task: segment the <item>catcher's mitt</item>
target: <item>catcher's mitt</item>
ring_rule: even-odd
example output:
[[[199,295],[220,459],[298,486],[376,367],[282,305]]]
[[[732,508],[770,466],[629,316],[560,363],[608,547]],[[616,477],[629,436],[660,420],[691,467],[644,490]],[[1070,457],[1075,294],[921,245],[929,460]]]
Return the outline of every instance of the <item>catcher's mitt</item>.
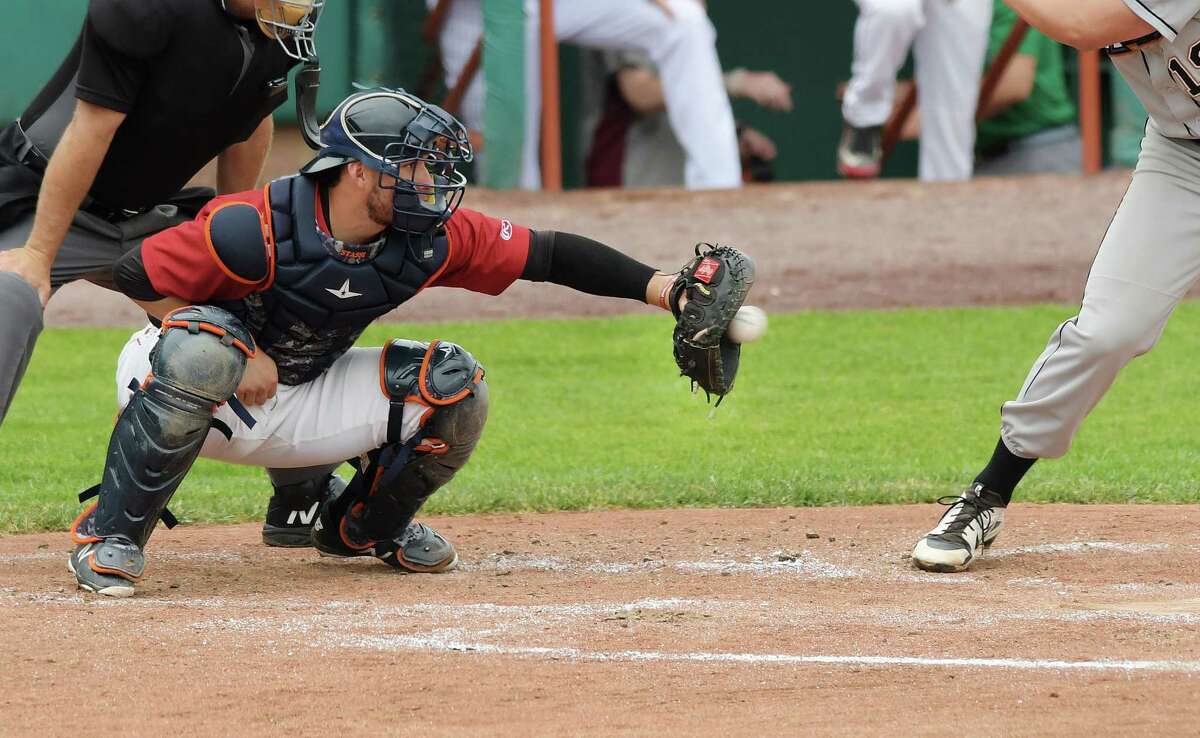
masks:
[[[732,388],[740,357],[740,345],[726,338],[725,333],[732,319],[745,300],[755,277],[755,265],[750,257],[734,247],[697,244],[695,258],[682,269],[671,290],[669,305],[677,320],[673,336],[675,360],[681,371],[709,395],[718,394],[718,404]],[[688,299],[682,310],[678,306],[682,294]]]

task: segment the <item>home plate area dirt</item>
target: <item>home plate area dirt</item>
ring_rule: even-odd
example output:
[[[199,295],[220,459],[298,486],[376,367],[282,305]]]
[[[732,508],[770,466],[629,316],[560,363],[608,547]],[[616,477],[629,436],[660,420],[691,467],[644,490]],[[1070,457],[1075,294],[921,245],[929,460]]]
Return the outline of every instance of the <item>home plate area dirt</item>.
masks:
[[[376,561],[320,559],[314,552],[265,548],[254,525],[160,530],[151,546],[149,576],[132,600],[106,600],[77,592],[65,565],[65,534],[0,538],[0,733],[7,735],[127,734],[132,735],[327,735],[351,730],[364,735],[1195,735],[1200,681],[1200,540],[1195,509],[1185,507],[1014,505],[998,542],[969,574],[934,575],[912,569],[906,554],[940,509],[925,505],[869,508],[637,511],[434,518],[429,521],[457,542],[461,569],[445,575],[399,575]]]

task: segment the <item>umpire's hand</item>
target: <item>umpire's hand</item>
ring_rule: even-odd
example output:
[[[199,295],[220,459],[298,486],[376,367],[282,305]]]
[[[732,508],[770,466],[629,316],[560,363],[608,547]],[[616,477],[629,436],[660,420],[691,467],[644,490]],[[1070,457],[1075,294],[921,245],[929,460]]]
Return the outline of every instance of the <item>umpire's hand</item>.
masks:
[[[0,253],[0,272],[14,272],[32,286],[37,292],[44,308],[50,295],[50,270],[52,259],[37,251],[26,247],[22,247]]]
[[[273,359],[260,348],[248,362],[242,379],[235,394],[243,404],[249,406],[257,406],[265,404],[269,399],[275,396],[278,382],[277,368]]]

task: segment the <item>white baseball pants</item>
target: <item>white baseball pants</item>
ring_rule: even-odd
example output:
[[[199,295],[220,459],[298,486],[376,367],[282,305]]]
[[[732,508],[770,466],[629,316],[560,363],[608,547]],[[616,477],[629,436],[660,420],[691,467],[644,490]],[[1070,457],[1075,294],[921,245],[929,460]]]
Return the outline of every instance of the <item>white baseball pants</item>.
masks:
[[[972,173],[975,132],[975,114],[992,13],[992,0],[856,0],[860,13],[855,26],[852,75],[843,100],[843,116],[850,125],[861,127],[884,125],[893,110],[896,77],[909,52],[913,48],[921,125],[918,173],[921,180],[968,180]]]
[[[224,403],[213,414],[233,432],[231,440],[215,429],[210,431],[201,452],[202,457],[233,463],[276,468],[297,468],[339,463],[384,446],[387,442],[389,399],[382,393],[380,382],[380,348],[354,348],[341,357],[324,373],[312,381],[296,386],[279,385],[276,395],[265,404],[246,408],[257,422],[251,429]],[[130,338],[119,357],[116,378],[118,404],[123,408],[132,396],[131,381],[143,381],[151,372],[149,355],[158,340],[159,330],[149,325]],[[402,442],[410,439],[420,428],[419,418],[426,408],[413,402],[404,408]]]
[[[555,0],[555,33],[559,41],[593,48],[635,50],[647,54],[658,68],[663,85],[669,123],[686,154],[685,185],[690,189],[731,188],[741,187],[741,171],[734,120],[715,46],[716,32],[702,5],[694,0],[669,0],[673,18],[649,0]],[[526,59],[526,126],[522,186],[533,190],[539,187],[540,76],[538,38],[538,0],[526,0],[527,26]],[[447,86],[457,80],[483,31],[480,0],[453,0],[440,37]],[[464,121],[470,128],[482,128],[485,91],[482,75],[477,75],[467,92],[462,111]],[[426,0],[431,9],[437,0]]]

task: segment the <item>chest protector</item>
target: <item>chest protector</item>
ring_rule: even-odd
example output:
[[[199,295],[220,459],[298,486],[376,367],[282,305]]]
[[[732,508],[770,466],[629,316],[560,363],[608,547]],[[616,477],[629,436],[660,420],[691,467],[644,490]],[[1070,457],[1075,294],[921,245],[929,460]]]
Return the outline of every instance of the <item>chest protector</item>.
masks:
[[[247,323],[258,344],[276,363],[281,384],[298,385],[316,378],[349,349],[370,323],[415,296],[448,260],[450,246],[443,230],[428,237],[412,236],[389,228],[386,242],[374,257],[355,264],[332,255],[318,230],[316,214],[316,185],[306,176],[294,176],[273,181],[268,188],[275,248],[275,275],[272,287],[225,307]]]

